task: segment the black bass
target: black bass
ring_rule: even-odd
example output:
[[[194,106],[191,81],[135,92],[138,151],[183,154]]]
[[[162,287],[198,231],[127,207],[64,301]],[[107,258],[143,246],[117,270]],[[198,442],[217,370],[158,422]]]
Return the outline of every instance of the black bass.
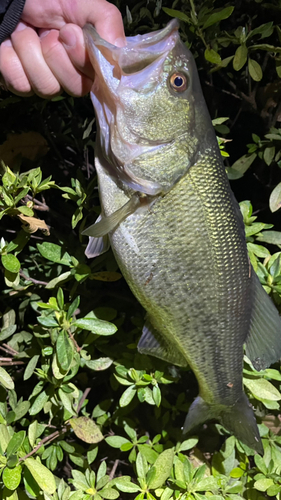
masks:
[[[246,352],[256,369],[263,369],[279,359],[281,355],[281,322],[277,310],[263,289],[249,262],[245,240],[242,215],[229,185],[213,128],[202,93],[194,60],[190,52],[179,38],[177,21],[173,20],[163,30],[142,36],[128,37],[126,47],[118,48],[101,39],[93,27],[87,25],[84,29],[86,44],[96,75],[92,96],[99,128],[98,149],[96,161],[102,212],[98,222],[83,232],[91,237],[86,252],[89,257],[97,255],[107,249],[110,242],[123,275],[135,295],[148,313],[138,348],[140,352],[158,357],[178,366],[190,366],[196,375],[199,386],[199,395],[191,406],[184,425],[184,433],[210,418],[217,418],[227,430],[259,453],[263,450],[253,411],[244,392],[242,383],[243,347],[246,342]]]

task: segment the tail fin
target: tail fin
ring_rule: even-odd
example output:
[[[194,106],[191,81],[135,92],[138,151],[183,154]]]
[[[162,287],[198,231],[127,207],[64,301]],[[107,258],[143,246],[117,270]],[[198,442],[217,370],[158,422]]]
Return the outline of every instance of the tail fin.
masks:
[[[239,400],[234,405],[230,407],[214,405],[210,405],[203,400],[200,396],[196,398],[190,408],[184,424],[183,431],[184,434],[192,430],[193,428],[206,421],[214,418],[218,419],[225,428],[238,439],[258,453],[263,455],[263,448],[253,411],[249,402],[245,394],[243,393]]]

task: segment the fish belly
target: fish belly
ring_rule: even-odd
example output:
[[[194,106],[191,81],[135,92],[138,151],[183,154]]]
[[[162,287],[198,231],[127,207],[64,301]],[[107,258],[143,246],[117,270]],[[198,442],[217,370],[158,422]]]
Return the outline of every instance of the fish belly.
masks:
[[[111,235],[111,244],[121,271],[133,292],[146,311],[153,327],[165,341],[171,353],[176,349],[192,368],[198,380],[201,397],[209,404],[232,406],[242,395],[242,383],[243,345],[249,330],[252,299],[252,281],[246,246],[238,208],[231,191],[220,158],[210,149],[204,157],[188,170],[187,174],[164,196],[158,198],[149,210],[128,216]],[[103,170],[98,168],[101,196],[105,214],[109,215],[129,200]]]

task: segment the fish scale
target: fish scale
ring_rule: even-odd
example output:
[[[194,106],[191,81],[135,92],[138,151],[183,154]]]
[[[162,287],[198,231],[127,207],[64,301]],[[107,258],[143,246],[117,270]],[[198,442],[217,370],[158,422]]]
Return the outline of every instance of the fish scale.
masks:
[[[173,20],[162,30],[151,34],[128,38],[126,47],[120,48],[107,44],[90,25],[84,29],[85,40],[96,77],[92,98],[100,128],[97,141],[96,166],[98,176],[102,213],[96,224],[84,231],[90,238],[86,251],[88,258],[108,249],[107,235],[124,277],[134,294],[147,312],[146,321],[138,346],[139,351],[183,367],[190,365],[195,374],[199,385],[199,395],[191,405],[184,426],[185,433],[209,419],[217,418],[227,430],[260,454],[263,450],[253,411],[243,390],[242,378],[244,346],[246,342],[246,353],[257,370],[263,369],[281,357],[281,320],[275,307],[265,292],[249,263],[242,214],[230,188],[214,132],[201,90],[195,64],[191,54],[179,38],[177,21]]]

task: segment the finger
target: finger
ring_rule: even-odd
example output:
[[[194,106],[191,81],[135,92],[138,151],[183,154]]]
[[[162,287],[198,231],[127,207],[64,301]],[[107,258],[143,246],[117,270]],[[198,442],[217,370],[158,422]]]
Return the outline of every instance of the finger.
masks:
[[[67,0],[64,4],[64,17],[68,23],[72,23],[82,27],[87,23],[93,24],[101,37],[113,44],[117,44],[120,46],[126,45],[126,41],[121,13],[115,5],[105,0],[86,0],[78,2],[70,2]]]
[[[89,78],[93,81],[95,76],[93,68],[88,56],[88,53],[85,46],[85,43],[82,29],[76,25],[72,24],[67,24],[60,30],[59,35],[59,40],[63,45],[72,63],[78,70]]]
[[[40,34],[42,52],[44,59],[54,76],[66,92],[74,96],[81,96],[87,94],[90,90],[93,83],[93,71],[89,65],[88,71],[90,78],[86,77],[85,70],[86,65],[82,62],[85,60],[85,50],[83,47],[79,47],[78,54],[78,58],[81,58],[81,64],[74,65],[70,59],[67,52],[59,39],[59,30],[42,31],[38,33]],[[81,31],[80,27],[76,29]]]
[[[29,81],[26,75],[20,60],[12,45],[11,39],[7,39],[1,44],[0,49],[0,70],[5,83],[7,89],[18,95],[23,96],[28,96],[33,95],[33,91]]]
[[[40,96],[45,98],[58,94],[61,90],[60,85],[45,61],[42,53],[40,40],[35,30],[21,22],[11,36],[12,43],[17,55],[20,60],[26,75],[34,92]]]
[[[120,12],[116,6],[104,0],[98,0],[95,4],[95,9],[91,9],[89,19],[87,22],[91,22],[95,27],[100,36],[109,42],[116,45],[121,46],[126,45],[126,42],[124,30],[122,17]]]

